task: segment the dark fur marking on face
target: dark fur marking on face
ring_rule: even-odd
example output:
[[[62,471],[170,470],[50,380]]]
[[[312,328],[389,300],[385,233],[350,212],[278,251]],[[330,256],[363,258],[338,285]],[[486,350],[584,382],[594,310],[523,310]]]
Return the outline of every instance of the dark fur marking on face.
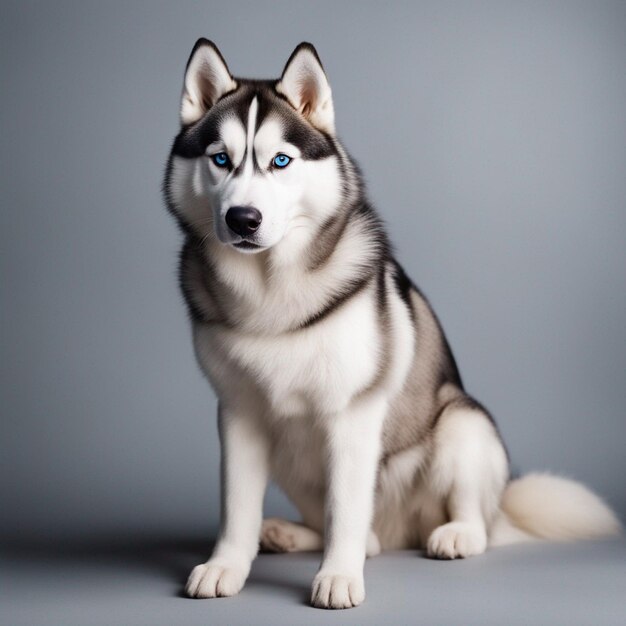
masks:
[[[171,153],[184,158],[197,158],[204,155],[208,146],[221,138],[220,130],[221,126],[226,119],[234,117],[240,120],[244,128],[247,127],[249,107],[254,97],[260,94],[259,85],[269,81],[251,81],[243,79],[235,79],[238,85],[237,89],[223,95],[205,114],[201,119],[194,123],[182,127],[175,140]]]
[[[337,155],[337,151],[333,137],[327,133],[311,125],[304,115],[295,109],[285,95],[276,91],[276,86],[279,81],[274,81],[272,94],[273,98],[272,102],[274,110],[279,117],[284,128],[284,134],[286,141],[295,145],[300,149],[302,158],[309,160],[317,160]]]
[[[196,125],[192,125],[182,129],[175,140],[172,149],[172,155],[178,156],[184,158],[191,159],[203,156],[208,145],[219,140],[219,127],[223,119],[218,115],[212,115],[211,117],[204,118]]]

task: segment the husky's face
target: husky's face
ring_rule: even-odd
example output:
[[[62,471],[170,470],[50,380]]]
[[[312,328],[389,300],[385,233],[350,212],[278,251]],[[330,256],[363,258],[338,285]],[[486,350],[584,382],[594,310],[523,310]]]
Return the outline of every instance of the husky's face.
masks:
[[[208,40],[199,40],[192,52],[186,71],[181,108],[182,128],[174,144],[167,173],[166,190],[170,207],[185,229],[204,239],[211,237],[243,253],[260,252],[285,241],[300,242],[304,239],[298,231],[313,230],[327,220],[340,201],[341,186],[338,150],[334,137],[334,117],[330,87],[315,51],[309,44],[302,44],[294,51],[278,81],[261,81],[233,78],[217,48]]]

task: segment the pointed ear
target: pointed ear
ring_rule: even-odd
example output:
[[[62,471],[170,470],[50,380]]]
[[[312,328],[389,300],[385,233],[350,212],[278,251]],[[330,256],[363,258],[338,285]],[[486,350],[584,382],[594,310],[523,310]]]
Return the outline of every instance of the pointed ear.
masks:
[[[196,42],[189,59],[186,70],[183,89],[180,113],[181,124],[186,125],[192,123],[200,119],[206,112],[224,94],[235,89],[238,85],[231,75],[225,62],[217,47],[209,40],[202,38]]]
[[[304,42],[298,45],[287,62],[280,79],[276,86],[276,90],[284,95],[292,105],[298,111],[314,126],[319,129],[332,134],[334,133],[334,114],[331,89],[322,65],[315,49],[311,44]]]

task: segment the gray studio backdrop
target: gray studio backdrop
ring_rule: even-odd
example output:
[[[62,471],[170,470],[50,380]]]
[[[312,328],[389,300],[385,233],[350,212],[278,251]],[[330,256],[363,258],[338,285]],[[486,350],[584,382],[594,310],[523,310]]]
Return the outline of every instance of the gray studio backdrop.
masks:
[[[175,132],[183,68],[194,41],[201,35],[215,40],[236,75],[276,77],[294,46],[303,39],[315,43],[333,84],[339,133],[365,170],[371,193],[390,229],[400,260],[431,300],[445,326],[467,386],[496,416],[518,470],[549,469],[586,480],[625,515],[626,367],[626,4],[622,2],[299,3],[295,2],[38,2],[3,3],[1,16],[2,124],[1,466],[3,527],[9,533],[79,533],[103,530],[212,530],[218,517],[218,454],[214,398],[194,363],[185,311],[176,284],[176,257],[180,237],[160,198],[163,164]],[[279,493],[270,491],[267,506],[272,513],[293,513]]]

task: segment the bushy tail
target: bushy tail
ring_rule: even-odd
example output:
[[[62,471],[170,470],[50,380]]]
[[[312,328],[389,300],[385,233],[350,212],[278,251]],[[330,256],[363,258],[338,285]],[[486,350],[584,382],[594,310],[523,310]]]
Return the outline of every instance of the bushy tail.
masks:
[[[541,539],[561,541],[606,537],[619,535],[622,527],[614,512],[595,494],[582,484],[571,480],[544,473],[532,473],[510,482],[505,489],[501,504],[501,510],[491,529],[489,545],[496,546]]]

